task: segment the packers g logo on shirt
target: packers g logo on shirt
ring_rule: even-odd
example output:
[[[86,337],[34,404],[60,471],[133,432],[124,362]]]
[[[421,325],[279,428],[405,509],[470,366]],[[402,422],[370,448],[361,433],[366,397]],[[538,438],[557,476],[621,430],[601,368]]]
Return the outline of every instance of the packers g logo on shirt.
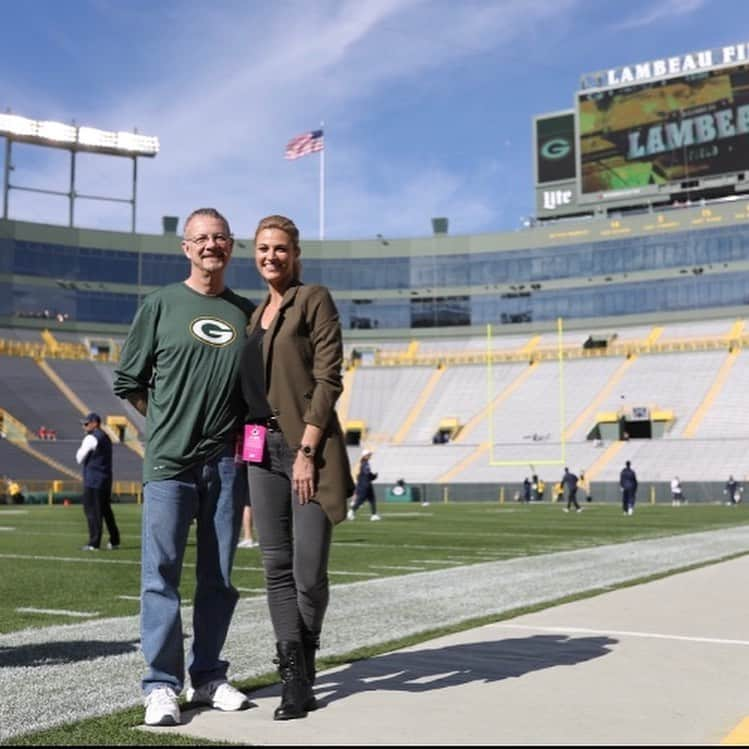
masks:
[[[192,335],[201,341],[210,345],[218,347],[222,347],[227,345],[234,341],[237,335],[235,328],[228,323],[220,319],[207,317],[201,317],[192,321],[189,328]]]

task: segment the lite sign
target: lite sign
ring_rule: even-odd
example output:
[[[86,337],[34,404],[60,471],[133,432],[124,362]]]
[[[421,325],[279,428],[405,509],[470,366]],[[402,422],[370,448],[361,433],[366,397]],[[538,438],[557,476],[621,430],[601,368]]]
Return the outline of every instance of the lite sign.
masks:
[[[565,189],[559,189],[555,190],[543,190],[543,208],[550,211],[556,210],[564,206],[573,204],[573,194],[571,190]]]

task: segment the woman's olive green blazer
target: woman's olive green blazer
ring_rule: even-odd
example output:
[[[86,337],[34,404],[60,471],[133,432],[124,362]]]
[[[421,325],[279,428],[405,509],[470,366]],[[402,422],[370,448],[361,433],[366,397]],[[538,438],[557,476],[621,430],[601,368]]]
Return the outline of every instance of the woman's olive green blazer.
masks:
[[[339,315],[327,287],[295,283],[285,293],[279,310],[263,338],[266,390],[270,407],[279,422],[287,442],[292,449],[298,447],[306,424],[311,424],[320,428],[324,434],[314,457],[318,474],[318,489],[315,497],[333,523],[337,524],[345,518],[347,510],[346,501],[354,489],[345,441],[335,408],[336,403],[342,391],[343,346]],[[269,301],[270,296],[254,310],[248,328],[249,333],[259,326],[262,314]]]

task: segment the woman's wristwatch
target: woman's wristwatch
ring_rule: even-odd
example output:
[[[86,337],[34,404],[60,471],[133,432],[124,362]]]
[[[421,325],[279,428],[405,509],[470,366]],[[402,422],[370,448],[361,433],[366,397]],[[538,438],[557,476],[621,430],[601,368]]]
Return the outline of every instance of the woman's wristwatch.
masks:
[[[305,457],[311,459],[315,456],[316,448],[309,445],[302,444],[296,449]]]

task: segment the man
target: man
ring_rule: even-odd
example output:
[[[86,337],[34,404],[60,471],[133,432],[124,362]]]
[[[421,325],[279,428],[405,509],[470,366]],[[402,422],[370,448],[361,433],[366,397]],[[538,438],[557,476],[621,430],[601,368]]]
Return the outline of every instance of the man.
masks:
[[[675,476],[671,481],[672,502],[672,506],[680,506],[683,501],[683,493],[679,477]]]
[[[564,474],[560,482],[567,499],[567,504],[563,511],[568,513],[572,506],[576,507],[576,512],[581,513],[582,509],[577,501],[576,497],[578,489],[578,477],[570,471],[568,467],[565,467]]]
[[[628,515],[632,515],[634,508],[638,483],[635,472],[631,467],[630,461],[626,461],[625,466],[620,473],[620,486],[622,493],[622,502],[623,512]]]
[[[728,495],[728,505],[737,505],[741,500],[741,496],[743,492],[743,487],[741,487],[731,474],[725,486],[724,493]]]
[[[102,531],[102,520],[106,523],[109,539],[107,548],[111,550],[119,548],[120,542],[120,535],[111,506],[112,472],[112,444],[110,438],[101,428],[101,419],[97,413],[92,412],[80,421],[86,434],[76,454],[76,462],[83,467],[83,506],[88,526],[88,543],[82,547],[82,551],[95,551],[100,548]]]
[[[223,281],[234,243],[227,220],[212,207],[194,210],[185,223],[181,247],[189,263],[189,278],[148,294],[136,315],[123,347],[114,382],[114,393],[129,400],[146,417],[147,441],[144,462],[144,504],[142,524],[141,642],[148,670],[141,684],[145,698],[146,725],[175,725],[181,720],[178,696],[184,687],[185,667],[178,586],[191,523],[196,520],[197,568],[193,612],[193,638],[188,667],[192,687],[186,698],[226,711],[248,708],[247,698],[227,681],[228,661],[219,659],[238,597],[230,579],[244,499],[235,488],[235,439],[241,414],[238,372],[245,327],[255,305],[232,292]]]

